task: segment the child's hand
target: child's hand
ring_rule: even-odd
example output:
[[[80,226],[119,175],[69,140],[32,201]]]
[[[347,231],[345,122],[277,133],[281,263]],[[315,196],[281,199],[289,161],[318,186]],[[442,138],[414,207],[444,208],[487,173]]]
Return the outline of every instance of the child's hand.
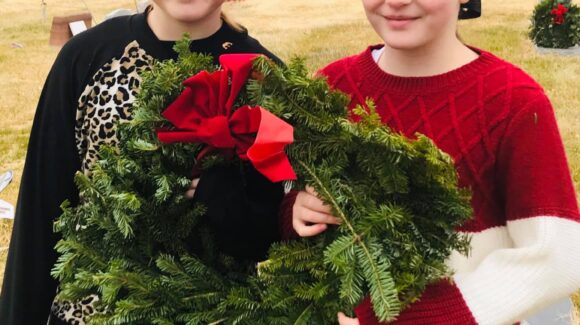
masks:
[[[191,199],[194,197],[195,191],[199,182],[199,178],[195,178],[197,179],[193,179],[190,187],[188,191],[186,191],[185,196],[187,199]]]
[[[357,318],[353,318],[347,317],[344,313],[340,312],[338,314],[338,321],[339,325],[360,325],[359,321]]]
[[[292,224],[295,231],[302,237],[308,237],[318,235],[327,229],[327,224],[340,224],[340,220],[337,218],[331,215],[331,208],[323,203],[319,198],[313,187],[307,186],[306,187],[305,191],[301,191],[297,196],[293,208]]]

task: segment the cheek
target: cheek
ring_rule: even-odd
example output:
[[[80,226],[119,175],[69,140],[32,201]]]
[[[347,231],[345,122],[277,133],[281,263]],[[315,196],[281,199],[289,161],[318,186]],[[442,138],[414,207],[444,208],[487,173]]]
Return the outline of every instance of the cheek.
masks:
[[[369,15],[376,14],[379,10],[381,6],[384,2],[383,0],[362,0],[363,7],[368,16]]]
[[[457,0],[416,0],[417,4],[421,7],[426,11],[450,11],[454,8],[458,10],[460,5],[461,1]]]
[[[208,0],[204,1],[206,2],[204,6],[207,12],[213,12],[217,10],[224,4],[225,0]]]
[[[434,17],[436,16],[442,19],[455,19],[458,17],[460,5],[460,1],[454,0],[419,0],[419,5],[424,12]]]
[[[209,3],[211,7],[216,8],[221,6],[227,1],[225,0],[208,0]]]
[[[384,4],[384,0],[361,0],[368,20],[373,28],[380,34],[382,29],[384,28],[384,18],[381,14],[382,5]]]
[[[422,8],[426,15],[428,28],[435,30],[439,30],[444,29],[451,25],[455,25],[458,18],[458,16],[460,5],[459,1],[453,0],[422,0],[424,1],[419,1]]]
[[[375,14],[369,13],[367,13],[367,19],[370,24],[370,25],[380,37],[384,39],[386,37],[388,37],[388,27],[387,27],[385,19],[381,16]]]

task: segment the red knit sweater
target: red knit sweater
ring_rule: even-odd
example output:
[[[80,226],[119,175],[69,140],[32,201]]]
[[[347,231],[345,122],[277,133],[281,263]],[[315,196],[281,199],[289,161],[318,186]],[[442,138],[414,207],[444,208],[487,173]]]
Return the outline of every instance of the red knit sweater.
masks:
[[[453,255],[449,263],[458,272],[453,282],[445,280],[428,287],[420,300],[405,310],[393,324],[507,324],[517,322],[538,308],[548,304],[580,287],[580,265],[572,253],[580,253],[580,216],[563,147],[551,105],[540,86],[520,69],[484,51],[478,50],[479,58],[464,66],[444,74],[430,77],[397,77],[384,72],[373,60],[371,47],[362,53],[333,63],[322,70],[331,86],[350,95],[352,99],[350,107],[365,103],[365,99],[372,98],[384,123],[410,137],[418,133],[426,134],[443,150],[453,157],[461,185],[472,190],[473,219],[457,230],[472,234],[472,254],[467,258]],[[355,311],[362,325],[377,324],[370,301],[366,299]],[[295,196],[290,194],[284,203],[282,223],[286,237],[296,236],[291,225],[291,209]],[[562,281],[563,276],[569,281],[546,293],[547,281]],[[541,286],[540,292],[524,292],[528,287]],[[551,271],[555,268],[563,268],[565,275]]]

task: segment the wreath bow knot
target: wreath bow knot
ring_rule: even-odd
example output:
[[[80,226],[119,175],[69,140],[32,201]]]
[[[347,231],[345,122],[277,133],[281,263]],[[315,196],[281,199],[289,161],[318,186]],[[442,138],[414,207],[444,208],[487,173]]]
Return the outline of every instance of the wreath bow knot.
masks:
[[[158,130],[157,134],[160,141],[167,144],[176,142],[197,143],[206,143],[210,148],[201,152],[205,153],[213,150],[234,151],[243,160],[249,160],[256,169],[271,181],[294,180],[296,176],[284,151],[286,145],[293,143],[293,127],[260,106],[253,107],[246,105],[233,110],[234,103],[240,91],[247,81],[251,72],[256,54],[231,54],[219,56],[222,70],[211,73],[203,71],[184,81],[185,89],[167,108],[162,115],[175,126],[175,130]]]

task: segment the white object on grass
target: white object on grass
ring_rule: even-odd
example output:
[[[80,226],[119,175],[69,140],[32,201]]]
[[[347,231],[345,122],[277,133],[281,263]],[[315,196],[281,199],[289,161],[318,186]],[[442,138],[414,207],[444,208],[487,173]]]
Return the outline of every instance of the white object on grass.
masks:
[[[0,192],[2,192],[9,184],[12,181],[13,177],[13,173],[12,171],[8,171],[1,175],[0,176]]]
[[[88,29],[84,21],[82,20],[81,20],[79,21],[70,22],[69,25],[71,31],[73,36],[78,34]]]
[[[14,206],[7,202],[2,200],[0,200],[0,219],[14,219]]]
[[[572,47],[563,49],[549,48],[547,48],[535,46],[536,51],[540,54],[551,54],[565,56],[580,56],[580,45],[577,45]]]

